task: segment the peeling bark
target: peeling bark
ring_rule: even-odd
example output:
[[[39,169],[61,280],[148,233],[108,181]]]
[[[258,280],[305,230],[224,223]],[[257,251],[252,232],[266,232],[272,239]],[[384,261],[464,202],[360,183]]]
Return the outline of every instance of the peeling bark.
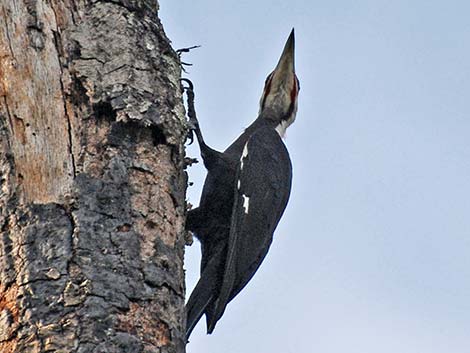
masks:
[[[157,15],[158,5],[155,0],[0,0],[0,353],[19,352],[184,352],[184,275],[183,266],[186,175],[183,170],[185,123],[179,83],[180,69],[178,58],[165,35]]]

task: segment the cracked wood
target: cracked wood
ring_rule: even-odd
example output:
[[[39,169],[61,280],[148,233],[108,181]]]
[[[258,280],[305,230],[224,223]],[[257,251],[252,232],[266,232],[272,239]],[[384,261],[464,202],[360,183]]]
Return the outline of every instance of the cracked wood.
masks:
[[[12,1],[0,0],[0,351],[5,353],[22,352],[137,352],[184,353],[184,280],[183,261],[185,238],[184,226],[186,177],[184,173],[184,153],[185,123],[179,83],[180,69],[178,57],[171,47],[157,16],[158,4],[153,0],[24,0]]]

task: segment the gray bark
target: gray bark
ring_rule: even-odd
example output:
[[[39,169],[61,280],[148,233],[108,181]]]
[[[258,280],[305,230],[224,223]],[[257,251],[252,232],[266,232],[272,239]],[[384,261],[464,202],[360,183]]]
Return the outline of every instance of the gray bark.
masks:
[[[156,0],[0,0],[0,353],[19,352],[184,352],[184,274],[183,267],[186,176],[183,170],[185,123],[179,83],[180,71],[178,58],[170,45],[157,16],[158,6]]]

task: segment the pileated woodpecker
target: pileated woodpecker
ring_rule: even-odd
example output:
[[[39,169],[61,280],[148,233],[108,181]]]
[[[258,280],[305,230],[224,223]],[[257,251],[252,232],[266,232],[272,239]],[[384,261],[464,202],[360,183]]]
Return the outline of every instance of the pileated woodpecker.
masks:
[[[299,87],[294,65],[294,30],[292,30],[276,68],[267,78],[260,102],[260,109],[257,119],[222,153],[208,147],[205,143],[195,114],[193,102],[194,96],[191,81],[184,79],[190,86],[185,87],[188,96],[188,111],[189,121],[197,137],[205,167],[208,171],[199,206],[188,212],[186,227],[200,240],[202,253],[201,268],[201,276],[186,305],[187,315],[187,339],[201,317],[205,314],[207,322],[207,333],[212,333],[217,322],[223,314],[226,306],[244,287],[256,272],[267,253],[273,238],[273,233],[286,207],[291,190],[292,167],[288,152],[282,140],[286,129],[295,120]]]

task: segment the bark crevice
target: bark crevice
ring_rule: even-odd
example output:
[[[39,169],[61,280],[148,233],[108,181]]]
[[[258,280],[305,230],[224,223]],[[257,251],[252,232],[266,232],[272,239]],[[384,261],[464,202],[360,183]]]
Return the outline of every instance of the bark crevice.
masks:
[[[56,49],[57,57],[58,62],[60,70],[60,75],[59,79],[62,95],[63,107],[65,114],[66,122],[67,126],[68,142],[68,150],[71,160],[72,174],[75,178],[77,173],[76,168],[75,157],[73,143],[73,134],[72,127],[71,118],[70,114],[68,110],[65,89],[62,77],[64,73],[63,72],[61,61],[60,51],[59,51],[62,47],[60,44],[60,37],[59,30],[57,27],[57,32],[53,32],[54,41]]]
[[[5,8],[3,8],[3,16],[4,20],[5,32],[8,43],[9,50],[13,61],[16,61],[15,52],[14,54],[13,48],[11,42],[11,38],[10,31],[8,26],[7,17],[8,19]]]
[[[55,23],[55,31],[52,31],[57,58],[59,68],[60,72],[59,80],[61,89],[63,105],[66,121],[67,126],[68,142],[68,149],[71,160],[72,173],[73,177],[76,177],[77,171],[75,160],[75,156],[73,142],[73,135],[71,117],[67,106],[66,93],[65,86],[63,80],[64,71],[62,67],[62,62],[65,58],[61,54],[63,51],[63,46],[60,35],[60,29],[58,25],[58,21],[57,12],[53,4],[51,2],[51,8],[54,15]]]
[[[5,95],[4,94],[3,99],[5,108],[11,129],[14,125],[12,117],[8,103],[7,96]]]
[[[156,15],[158,5],[154,0],[98,1],[18,0],[14,4],[3,1],[1,14],[12,13],[5,21],[9,26],[10,49],[5,45],[6,58],[0,58],[1,83],[0,116],[0,158],[0,223],[2,227],[0,241],[0,296],[10,292],[11,300],[7,303],[0,302],[0,319],[9,322],[5,337],[0,335],[0,351],[7,353],[51,351],[85,353],[107,352],[152,353],[184,353],[184,299],[185,295],[183,261],[186,176],[183,171],[185,122],[179,82],[180,66]],[[5,29],[0,28],[0,38],[8,38]],[[18,56],[18,65],[13,65],[13,50]]]

